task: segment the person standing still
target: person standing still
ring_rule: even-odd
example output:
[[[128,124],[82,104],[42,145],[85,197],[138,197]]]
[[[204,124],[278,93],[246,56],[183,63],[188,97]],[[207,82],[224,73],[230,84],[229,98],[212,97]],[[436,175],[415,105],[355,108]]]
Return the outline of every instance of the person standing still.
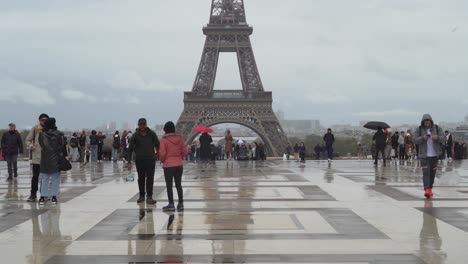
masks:
[[[127,152],[128,170],[131,171],[132,167],[132,156],[135,151],[135,162],[138,174],[139,196],[137,203],[141,203],[145,201],[145,193],[146,195],[146,204],[154,204],[157,202],[152,198],[156,160],[156,153],[158,153],[160,143],[156,133],[147,126],[147,122],[145,118],[140,118],[138,121],[138,127],[136,131],[132,136],[130,140]]]
[[[30,195],[27,200],[27,202],[37,202],[37,192],[39,189],[39,180],[41,157],[41,147],[39,143],[39,138],[45,126],[45,121],[50,117],[46,114],[41,114],[39,117],[39,124],[32,128],[27,136],[25,141],[26,145],[30,152],[30,158],[32,166],[32,170],[31,189]]]
[[[386,165],[386,161],[385,152],[387,137],[385,133],[383,132],[381,128],[378,128],[376,133],[374,134],[373,139],[375,142],[376,149],[375,154],[375,158],[374,165],[377,166],[378,164],[379,153],[381,153],[384,168]]]
[[[230,131],[231,130],[227,130],[226,132],[225,139],[226,143],[225,144],[225,149],[226,159],[228,160],[232,160],[232,155],[233,147],[232,149],[233,141],[233,137]]]
[[[175,124],[172,122],[167,122],[163,129],[165,133],[161,141],[159,155],[160,161],[163,165],[168,198],[169,204],[163,208],[163,211],[175,211],[173,195],[173,182],[174,180],[178,196],[178,201],[177,210],[180,211],[184,210],[182,182],[183,166],[183,161],[188,153],[188,149],[181,135],[175,134]]]
[[[103,159],[103,151],[104,141],[106,137],[107,136],[103,135],[101,131],[99,131],[97,137],[98,142],[97,145],[97,152],[98,162],[101,163]]]
[[[13,123],[9,123],[9,130],[3,134],[1,141],[1,147],[4,158],[7,162],[8,171],[8,175],[9,175],[7,180],[12,180],[14,175],[16,179],[18,176],[17,160],[19,155],[23,154],[23,145],[20,133],[16,129],[16,125]]]
[[[289,160],[290,160],[291,152],[292,152],[292,148],[290,144],[291,143],[288,143],[286,149],[286,159]]]
[[[121,139],[119,133],[119,131],[115,131],[113,138],[113,142],[112,146],[113,150],[113,156],[112,158],[114,162],[117,162],[119,158],[119,155],[121,147]]]
[[[98,138],[97,133],[94,129],[93,131],[92,129],[91,134],[89,137],[91,157],[91,161],[95,163],[98,159]]]
[[[39,201],[39,205],[43,206],[46,200],[49,196],[49,183],[51,179],[51,191],[50,193],[52,197],[51,201],[52,205],[56,205],[59,188],[60,176],[59,163],[63,153],[64,138],[63,133],[57,130],[55,118],[51,117],[45,121],[45,129],[40,135],[39,141],[41,148],[41,163],[40,167],[41,187],[41,197]]]
[[[126,161],[127,153],[128,141],[128,137],[127,139],[128,134],[127,130],[122,131],[121,142],[122,157],[124,164]]]
[[[451,161],[453,157],[452,152],[453,154],[452,148],[453,150],[453,138],[451,134],[450,134],[448,130],[446,130],[445,133],[445,142],[447,157],[449,160],[450,161]]]
[[[73,162],[77,162],[79,157],[79,140],[77,134],[78,133],[73,133],[71,139],[70,138],[71,156],[72,157],[71,160]]]
[[[88,143],[89,143],[87,139],[86,132],[83,130],[80,135],[78,139],[79,141],[79,162],[81,163],[85,162],[85,154],[87,147]]]
[[[294,158],[295,160],[299,160],[299,156],[298,155],[299,151],[299,147],[298,143],[295,143],[294,147],[293,148],[294,154]]]
[[[331,161],[333,158],[333,145],[335,141],[334,134],[333,136],[331,128],[328,128],[327,132],[324,136],[323,139],[325,142],[326,147],[328,156],[328,162],[332,162]]]
[[[442,151],[440,142],[444,140],[445,136],[442,129],[438,125],[434,124],[433,120],[430,114],[425,114],[422,119],[421,124],[414,132],[413,135],[415,135],[414,141],[419,147],[419,155],[421,167],[423,172],[424,196],[428,199],[433,198],[433,186],[438,164],[438,157],[441,155]]]

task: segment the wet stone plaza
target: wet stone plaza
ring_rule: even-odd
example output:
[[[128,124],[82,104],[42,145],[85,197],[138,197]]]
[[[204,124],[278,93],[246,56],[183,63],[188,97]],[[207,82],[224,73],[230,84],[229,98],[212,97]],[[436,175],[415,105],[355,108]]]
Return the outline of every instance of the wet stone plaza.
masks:
[[[47,204],[43,207],[25,201],[29,194],[31,172],[28,162],[19,164],[19,179],[10,182],[6,181],[6,163],[0,163],[0,263],[88,264],[93,263],[351,263],[399,264],[404,263],[468,263],[468,162],[442,163],[436,180],[435,197],[430,201],[423,199],[421,169],[414,163],[374,168],[371,161],[335,161],[330,166],[327,162],[307,161],[306,165],[293,161],[239,162],[235,161],[220,161],[205,170],[192,162],[185,165],[184,179],[185,212],[165,213],[160,209],[168,203],[161,166],[157,168],[154,187],[154,197],[159,202],[155,205],[137,204],[138,191],[137,182],[124,181],[128,173],[121,162],[74,166],[73,170],[62,175],[58,206]]]

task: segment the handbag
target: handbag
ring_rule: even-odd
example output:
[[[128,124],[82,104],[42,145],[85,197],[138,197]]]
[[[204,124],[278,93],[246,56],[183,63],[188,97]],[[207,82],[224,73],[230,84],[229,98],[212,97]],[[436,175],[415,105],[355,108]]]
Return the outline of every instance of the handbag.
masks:
[[[68,171],[72,169],[72,166],[69,160],[68,161],[65,157],[61,156],[60,155],[59,164],[59,170],[62,171]]]

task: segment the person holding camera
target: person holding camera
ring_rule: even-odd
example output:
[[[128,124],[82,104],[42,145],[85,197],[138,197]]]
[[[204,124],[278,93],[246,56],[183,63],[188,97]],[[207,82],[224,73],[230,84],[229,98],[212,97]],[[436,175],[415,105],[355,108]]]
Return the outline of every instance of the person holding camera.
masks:
[[[440,142],[443,142],[445,139],[444,131],[438,125],[434,124],[432,117],[428,114],[425,114],[422,119],[421,124],[418,128],[416,128],[413,134],[415,135],[414,142],[416,144],[419,146],[419,156],[422,170],[423,170],[424,196],[428,199],[433,198],[433,192],[432,192],[435,176],[437,169],[438,163],[438,159],[442,152],[442,148]]]

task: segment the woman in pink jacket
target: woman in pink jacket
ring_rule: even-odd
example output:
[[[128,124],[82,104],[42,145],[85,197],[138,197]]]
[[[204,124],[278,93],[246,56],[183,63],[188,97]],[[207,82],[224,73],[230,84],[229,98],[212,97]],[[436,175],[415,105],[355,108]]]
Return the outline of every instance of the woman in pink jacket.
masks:
[[[187,154],[187,147],[181,135],[175,134],[175,126],[173,122],[167,122],[164,127],[165,134],[160,142],[159,157],[160,160],[163,165],[169,203],[167,206],[163,207],[163,211],[175,211],[173,195],[173,179],[175,183],[178,196],[178,201],[177,210],[181,211],[184,210],[183,199],[182,179],[183,169],[183,161]]]

